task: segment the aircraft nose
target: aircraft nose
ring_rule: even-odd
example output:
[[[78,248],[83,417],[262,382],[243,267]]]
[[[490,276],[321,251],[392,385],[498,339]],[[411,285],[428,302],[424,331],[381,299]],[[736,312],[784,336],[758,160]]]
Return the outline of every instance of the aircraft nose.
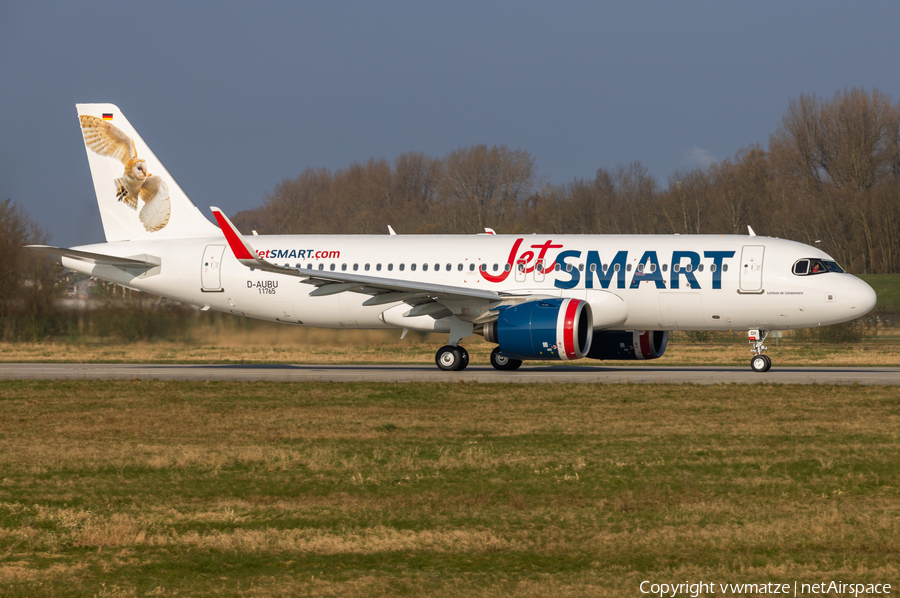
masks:
[[[876,306],[877,296],[874,290],[866,283],[859,278],[853,277],[850,283],[849,291],[850,309],[852,310],[854,317],[861,317],[873,309]]]

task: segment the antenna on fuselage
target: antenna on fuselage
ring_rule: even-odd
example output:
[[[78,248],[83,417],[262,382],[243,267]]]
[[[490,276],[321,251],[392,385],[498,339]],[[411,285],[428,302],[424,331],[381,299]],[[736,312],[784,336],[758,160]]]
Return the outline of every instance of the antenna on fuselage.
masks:
[[[748,228],[749,236],[753,237],[757,235],[756,234],[751,227],[751,226],[748,225]]]

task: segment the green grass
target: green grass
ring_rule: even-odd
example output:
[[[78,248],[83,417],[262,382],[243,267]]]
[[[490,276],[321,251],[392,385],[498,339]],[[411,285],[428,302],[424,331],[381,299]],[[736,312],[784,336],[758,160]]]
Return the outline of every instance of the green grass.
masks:
[[[646,386],[408,384],[326,384],[0,381],[0,596],[425,596],[636,596],[640,581],[813,582],[828,579],[897,583],[900,530],[900,393],[889,387]]]
[[[895,314],[900,312],[900,274],[870,274],[857,276],[868,283],[875,291],[878,297],[876,306],[876,310],[886,311]]]

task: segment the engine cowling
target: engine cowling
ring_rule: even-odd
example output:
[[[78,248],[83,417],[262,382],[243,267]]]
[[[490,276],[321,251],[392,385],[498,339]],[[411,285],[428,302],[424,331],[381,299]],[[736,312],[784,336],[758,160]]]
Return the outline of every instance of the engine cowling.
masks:
[[[668,338],[668,331],[629,331],[604,330],[594,332],[589,352],[587,357],[591,359],[604,360],[641,360],[654,359],[662,356],[666,349]]]
[[[528,302],[500,309],[498,319],[484,326],[484,339],[498,344],[503,355],[517,359],[572,360],[586,357],[591,347],[593,325],[590,305],[583,300],[570,298],[554,298]]]

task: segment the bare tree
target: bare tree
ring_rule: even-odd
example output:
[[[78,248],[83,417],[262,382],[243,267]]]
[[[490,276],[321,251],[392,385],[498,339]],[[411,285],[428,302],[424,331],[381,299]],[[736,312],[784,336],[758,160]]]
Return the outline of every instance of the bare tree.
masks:
[[[53,300],[58,296],[60,289],[59,276],[61,272],[59,265],[36,252],[25,250],[23,246],[33,244],[47,244],[48,236],[30,217],[22,207],[8,199],[0,203],[0,317],[15,315],[43,315],[51,312]]]
[[[493,146],[489,148],[483,144],[452,151],[443,158],[443,174],[441,178],[440,191],[444,202],[453,215],[457,224],[457,232],[475,232],[487,227],[509,230],[521,204],[534,190],[537,183],[535,160],[529,153],[519,149],[510,150],[505,146]]]

